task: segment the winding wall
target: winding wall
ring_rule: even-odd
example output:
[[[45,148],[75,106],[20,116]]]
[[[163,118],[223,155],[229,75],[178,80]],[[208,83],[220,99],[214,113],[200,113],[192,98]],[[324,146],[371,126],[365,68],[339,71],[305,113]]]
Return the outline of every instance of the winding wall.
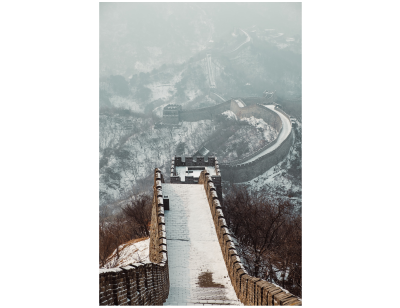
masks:
[[[285,158],[289,152],[291,146],[293,141],[293,134],[292,131],[289,135],[279,147],[272,151],[250,162],[242,162],[236,165],[221,164],[220,167],[224,180],[227,180],[233,183],[237,183],[244,182],[248,181],[262,174],[272,167],[277,164]],[[253,155],[260,155],[257,152]]]
[[[215,116],[221,113],[230,109],[230,104],[231,104],[230,100],[223,103],[216,105],[199,109],[183,110],[180,113],[180,120],[183,121],[193,122],[203,120],[209,119],[213,119],[214,117]]]
[[[267,123],[273,127],[279,132],[277,138],[272,142],[251,154],[238,160],[219,165],[222,172],[223,179],[235,183],[246,182],[260,175],[284,159],[289,152],[293,139],[292,127],[290,122],[290,117],[278,107],[274,108],[289,120],[289,122],[283,123],[279,114],[262,104],[267,104],[268,99],[261,97],[249,97],[240,99],[247,105],[245,107],[241,107],[235,102],[235,98],[220,104],[213,106],[199,109],[189,110],[182,110],[180,113],[180,119],[183,121],[198,121],[206,119],[212,119],[217,115],[225,111],[230,110],[234,112],[238,118],[249,117],[253,116],[257,118],[261,118]],[[290,130],[289,134],[282,140],[283,126],[284,124],[289,126],[285,128]]]
[[[224,180],[228,180],[232,183],[246,182],[260,175],[284,159],[288,153],[293,142],[293,135],[290,117],[280,109],[276,107],[275,108],[282,116],[281,116],[271,108],[258,104],[249,105],[241,108],[232,99],[231,110],[240,118],[253,116],[262,119],[277,130],[279,131],[278,137],[273,141],[250,155],[238,160],[223,164],[220,165]]]
[[[214,185],[210,176],[205,170],[200,175],[198,183],[204,185],[205,190],[213,219],[217,235],[231,282],[238,298],[244,305],[256,305],[269,306],[273,305],[292,306],[301,306],[302,302],[299,298],[277,286],[264,280],[248,275],[237,253],[235,245],[232,240],[222,211],[221,206],[216,194]]]
[[[167,254],[166,234],[164,216],[164,211],[161,182],[164,182],[160,169],[156,168],[154,174],[153,199],[152,212],[150,246],[150,262],[134,263],[128,266],[109,269],[99,269],[100,289],[99,295],[100,305],[162,305],[167,299],[169,292],[169,274]]]

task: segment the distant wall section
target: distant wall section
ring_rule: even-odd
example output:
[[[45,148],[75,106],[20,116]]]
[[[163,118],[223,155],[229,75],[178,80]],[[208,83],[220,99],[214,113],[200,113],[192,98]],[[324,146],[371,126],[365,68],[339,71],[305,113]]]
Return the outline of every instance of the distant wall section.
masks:
[[[258,103],[250,104],[246,103],[245,99],[242,99],[246,106],[242,107],[239,106],[235,99],[231,100],[230,110],[234,112],[239,119],[246,117],[254,116],[256,118],[261,118],[267,123],[279,132],[282,127],[282,123],[281,119],[277,113],[262,105]]]
[[[223,179],[232,183],[246,182],[260,175],[284,159],[288,153],[293,142],[293,133],[292,129],[290,133],[278,148],[266,154],[251,162],[245,162],[265,151],[277,142],[277,138],[267,145],[250,155],[239,160],[219,165],[223,175]],[[247,106],[241,107],[235,98],[231,100],[231,110],[236,114],[238,118],[249,117],[253,116],[257,118],[261,118],[266,122],[277,130],[281,134],[283,124],[281,118],[277,113],[263,105],[258,104],[257,101],[261,101],[263,98],[254,99],[251,105],[248,105],[250,98],[241,99]],[[280,112],[291,121],[290,117],[283,111],[279,108],[275,107],[276,110]]]
[[[283,160],[287,155],[293,142],[293,133],[292,131],[288,136],[278,148],[271,152],[262,156],[255,160],[251,162],[236,165],[220,164],[221,173],[223,174],[223,179],[232,183],[237,183],[249,181],[254,178],[262,174]]]
[[[207,161],[204,156],[190,157],[186,157],[174,156],[171,161],[170,178],[170,182],[176,184],[193,184],[198,183],[198,178],[194,178],[193,176],[185,176],[185,180],[186,181],[182,182],[180,177],[177,173],[176,167],[187,166],[189,167],[194,166],[205,166],[214,167],[215,171],[215,175],[210,175],[214,183],[220,202],[222,202],[222,187],[221,174],[219,164],[217,158],[212,156],[207,157]]]
[[[215,116],[220,114],[230,109],[230,101],[228,101],[223,103],[216,105],[204,108],[188,110],[184,110],[180,111],[180,121],[194,122],[202,120],[213,119]]]
[[[178,109],[175,105],[168,107],[172,110],[165,110],[165,114],[167,118],[173,115],[174,119],[170,122],[176,121],[177,111],[179,114],[179,120],[193,122],[208,119],[213,119],[218,115],[225,111],[230,110],[235,113],[238,119],[253,117],[262,119],[280,133],[282,132],[282,121],[280,116],[275,112],[264,105],[275,105],[275,109],[279,111],[291,121],[290,117],[273,103],[274,97],[274,92],[265,92],[263,97],[255,97],[235,98],[220,104],[213,106],[199,109],[189,110]],[[260,175],[284,159],[289,151],[293,141],[293,132],[291,131],[289,135],[278,148],[271,152],[260,157],[252,162],[247,163],[245,162],[263,152],[276,143],[277,139],[248,156],[244,157],[239,160],[219,165],[223,175],[223,179],[233,183],[246,182]],[[181,179],[175,175],[171,175],[171,182],[179,183]],[[172,166],[178,166],[179,162],[174,160]],[[189,158],[188,163],[192,163]]]

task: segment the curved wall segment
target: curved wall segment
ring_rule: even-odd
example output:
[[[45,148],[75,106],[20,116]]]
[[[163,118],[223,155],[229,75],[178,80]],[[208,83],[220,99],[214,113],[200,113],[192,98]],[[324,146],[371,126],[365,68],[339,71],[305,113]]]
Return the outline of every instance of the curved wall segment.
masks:
[[[293,142],[293,137],[291,121],[289,116],[280,109],[272,105],[266,106],[258,104],[248,105],[242,108],[232,99],[231,108],[239,118],[252,116],[260,118],[279,131],[278,137],[273,141],[250,155],[241,159],[224,164],[220,164],[220,166],[224,179],[234,183],[246,182],[260,175],[284,159],[288,153]]]
[[[192,122],[207,119],[212,119],[217,115],[225,111],[230,110],[234,112],[239,119],[252,116],[262,119],[279,132],[277,138],[272,142],[246,157],[220,165],[224,180],[228,180],[233,183],[246,182],[260,175],[284,159],[289,152],[291,146],[293,141],[292,125],[289,116],[279,108],[271,103],[271,99],[263,97],[249,97],[245,98],[235,98],[215,106],[191,110],[180,110],[180,120]],[[266,106],[265,104],[271,104]]]

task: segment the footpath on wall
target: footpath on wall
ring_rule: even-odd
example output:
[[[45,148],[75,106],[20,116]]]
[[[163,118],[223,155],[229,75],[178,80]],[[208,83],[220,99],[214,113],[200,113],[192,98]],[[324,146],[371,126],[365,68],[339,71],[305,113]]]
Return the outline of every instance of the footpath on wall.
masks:
[[[194,184],[174,184],[162,183],[163,194],[169,197],[170,209],[164,213],[167,232],[167,239],[169,266],[170,292],[167,300],[164,305],[202,305],[206,304],[219,305],[240,305],[230,280],[221,251],[210,211],[206,194],[202,185]]]
[[[99,305],[170,305],[272,305],[297,306],[302,304],[301,299],[276,285],[255,277],[248,275],[237,252],[226,223],[212,178],[208,172],[202,170],[198,184],[180,184],[164,183],[163,177],[159,169],[154,170],[154,189],[150,239],[150,262],[136,263],[124,267],[100,270],[99,274],[100,284]]]
[[[282,129],[276,140],[276,142],[270,147],[259,153],[255,156],[243,162],[244,163],[252,162],[253,161],[277,149],[288,137],[291,132],[292,127],[291,124],[290,120],[281,112],[275,109],[274,110],[275,105],[267,105],[264,107],[266,107],[277,113],[281,119],[282,123]]]

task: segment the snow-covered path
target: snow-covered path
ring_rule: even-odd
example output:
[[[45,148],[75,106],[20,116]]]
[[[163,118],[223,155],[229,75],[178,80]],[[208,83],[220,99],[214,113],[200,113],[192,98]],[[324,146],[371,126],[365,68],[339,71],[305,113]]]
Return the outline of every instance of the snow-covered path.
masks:
[[[291,125],[290,121],[287,117],[277,110],[274,109],[275,106],[271,105],[266,105],[264,106],[272,110],[277,113],[280,117],[282,121],[282,130],[279,135],[276,143],[264,151],[261,152],[257,155],[242,163],[246,163],[251,162],[264,155],[278,148],[287,137],[290,133],[292,128]]]
[[[165,211],[165,218],[167,238],[170,289],[168,298],[164,305],[192,305],[196,304],[235,305],[240,305],[230,280],[220,247],[203,185],[197,184],[178,184],[162,183],[163,195],[169,198],[170,210]]]

